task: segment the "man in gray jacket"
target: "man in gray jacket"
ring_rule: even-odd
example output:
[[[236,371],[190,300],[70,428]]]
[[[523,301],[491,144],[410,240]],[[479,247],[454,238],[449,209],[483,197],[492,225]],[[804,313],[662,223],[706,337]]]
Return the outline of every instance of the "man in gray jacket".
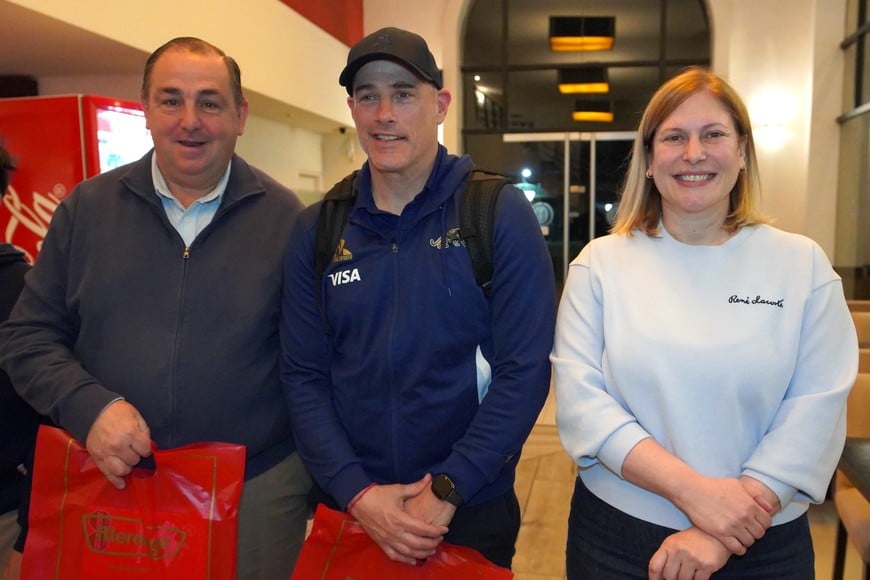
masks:
[[[141,99],[155,149],[140,160],[81,183],[57,209],[35,266],[9,321],[0,330],[0,363],[26,401],[84,443],[104,475],[118,488],[141,458],[150,455],[152,439],[162,449],[200,441],[224,441],[247,446],[246,478],[239,513],[238,578],[287,580],[304,538],[310,480],[295,450],[278,374],[278,315],[282,285],[281,260],[292,222],[303,205],[294,194],[234,154],[236,141],[244,129],[249,104],[243,98],[238,64],[215,46],[195,38],[177,38],[157,49],[146,62]]]

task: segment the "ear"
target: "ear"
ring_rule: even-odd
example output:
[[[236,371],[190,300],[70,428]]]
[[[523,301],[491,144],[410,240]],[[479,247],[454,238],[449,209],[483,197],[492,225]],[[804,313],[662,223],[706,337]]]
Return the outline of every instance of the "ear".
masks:
[[[146,129],[150,129],[150,110],[147,96],[143,92],[140,96],[140,104],[142,109],[145,114],[146,125]]]
[[[249,111],[249,102],[244,98],[239,109],[239,126],[237,135],[240,136],[244,133],[244,130]]]
[[[738,146],[738,150],[739,168],[741,171],[746,169],[746,155],[747,139],[748,138],[744,137],[740,139]]]
[[[445,120],[448,109],[452,99],[452,94],[446,89],[439,89],[436,95],[437,113],[439,125]]]

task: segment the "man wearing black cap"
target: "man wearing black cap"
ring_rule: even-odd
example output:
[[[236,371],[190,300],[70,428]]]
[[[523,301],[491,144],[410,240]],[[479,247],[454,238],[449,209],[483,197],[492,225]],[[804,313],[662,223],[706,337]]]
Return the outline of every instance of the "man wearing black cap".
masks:
[[[472,159],[449,154],[437,141],[437,126],[444,121],[451,99],[431,52],[420,35],[388,27],[364,38],[352,48],[338,82],[348,90],[348,104],[367,159],[354,184],[355,198],[336,253],[321,279],[315,275],[314,250],[320,203],[304,210],[293,232],[286,261],[282,309],[283,381],[299,451],[323,492],[326,502],[351,513],[391,559],[413,564],[433,554],[441,540],[475,548],[498,565],[510,567],[521,518],[513,484],[518,455],[548,394],[555,302],[552,265],[534,215],[522,192],[510,185],[502,190],[496,206],[491,294],[486,295],[476,281],[471,261],[457,234],[459,223],[458,198],[473,167]]]

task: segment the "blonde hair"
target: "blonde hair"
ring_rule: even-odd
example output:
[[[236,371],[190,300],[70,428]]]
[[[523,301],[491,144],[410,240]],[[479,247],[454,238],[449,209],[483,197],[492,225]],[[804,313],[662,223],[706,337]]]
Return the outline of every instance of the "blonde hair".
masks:
[[[646,177],[648,159],[651,154],[656,131],[669,115],[692,95],[704,91],[717,98],[731,115],[740,140],[744,146],[745,170],[741,171],[730,195],[729,212],[723,224],[726,231],[733,232],[742,227],[771,222],[760,210],[760,182],[750,120],[746,107],[739,95],[724,79],[705,69],[698,67],[689,67],[662,85],[652,97],[643,114],[633,146],[628,170],[620,194],[620,201],[611,233],[631,236],[634,229],[640,230],[649,236],[658,235],[662,210],[661,195],[652,179]]]

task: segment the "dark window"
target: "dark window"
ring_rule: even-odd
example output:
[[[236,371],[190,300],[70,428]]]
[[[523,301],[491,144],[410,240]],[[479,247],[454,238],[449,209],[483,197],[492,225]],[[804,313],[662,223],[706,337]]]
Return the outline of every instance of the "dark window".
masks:
[[[671,75],[689,65],[710,66],[710,29],[703,0],[601,0],[580,2],[570,0],[476,0],[470,8],[463,41],[464,127],[465,134],[485,132],[598,131],[632,131],[637,127],[639,116],[653,92]],[[610,93],[595,98],[608,100],[614,113],[614,122],[605,124],[573,121],[571,115],[577,95],[560,94],[556,83],[559,70],[594,65],[606,66],[610,81]],[[612,50],[591,52],[552,52],[549,45],[550,16],[574,16],[615,17],[615,42]]]

